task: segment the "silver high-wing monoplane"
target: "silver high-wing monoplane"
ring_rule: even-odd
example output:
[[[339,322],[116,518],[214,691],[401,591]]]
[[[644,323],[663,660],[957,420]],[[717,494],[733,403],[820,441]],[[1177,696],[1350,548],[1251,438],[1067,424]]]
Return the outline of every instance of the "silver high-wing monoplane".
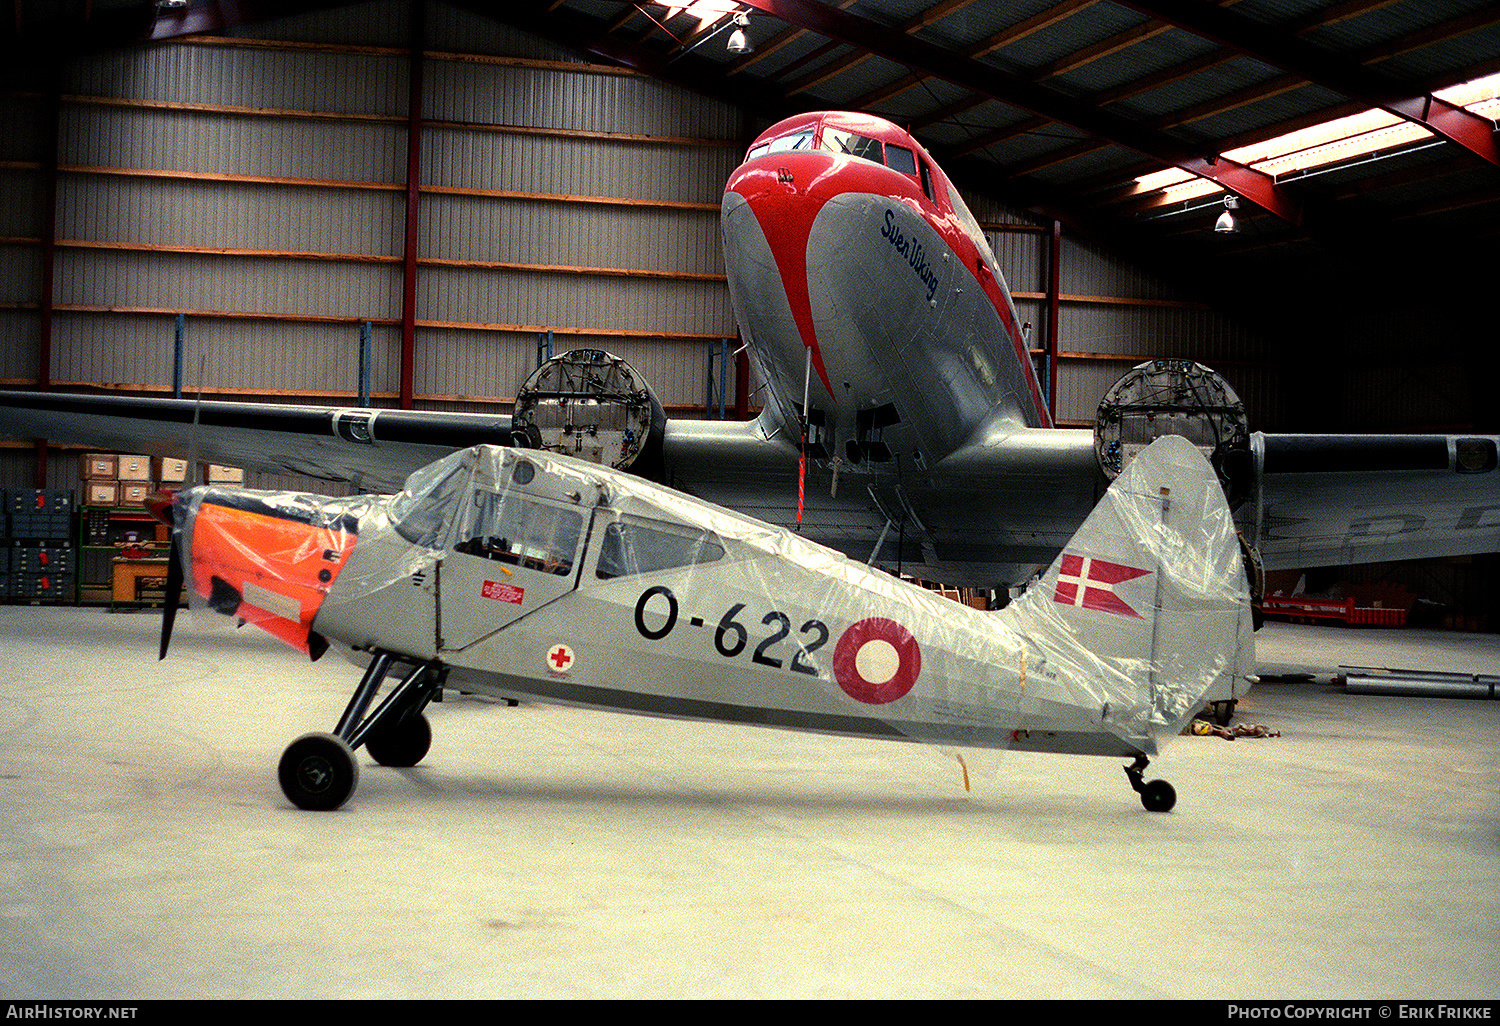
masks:
[[[1211,687],[1239,694],[1253,665],[1251,605],[1240,545],[1219,481],[1197,447],[1170,436],[1147,447],[1115,482],[1045,575],[1006,609],[987,613],[949,600],[785,530],[618,471],[575,459],[523,449],[480,446],[455,453],[414,474],[399,495],[340,499],[209,486],[161,496],[152,505],[174,525],[174,593],[186,582],[213,610],[256,624],[315,657],[334,647],[368,668],[334,732],[309,734],[291,743],[280,762],[280,785],[298,807],[327,810],[342,805],[357,787],[359,747],[382,765],[411,766],[425,757],[432,736],[422,709],[444,688],[609,710],[965,747],[1002,748],[1121,757],[1146,809],[1165,812],[1176,802],[1171,784],[1142,778],[1148,759],[1199,707]],[[169,594],[161,645],[165,657],[177,601]],[[371,713],[385,678],[399,668],[399,681]]]

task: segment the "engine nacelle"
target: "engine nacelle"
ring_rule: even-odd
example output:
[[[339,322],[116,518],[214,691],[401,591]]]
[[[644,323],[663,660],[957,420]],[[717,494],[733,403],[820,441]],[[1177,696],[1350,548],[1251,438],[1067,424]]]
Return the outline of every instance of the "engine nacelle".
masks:
[[[1216,469],[1232,507],[1246,495],[1250,487],[1253,468],[1248,420],[1244,405],[1222,376],[1204,365],[1189,360],[1163,359],[1138,364],[1111,387],[1099,404],[1094,429],[1096,456],[1106,477],[1112,482],[1140,451],[1161,435],[1183,435],[1200,448]]]
[[[641,376],[622,359],[600,350],[578,349],[548,359],[527,380],[517,394],[512,421],[512,444],[560,453],[651,478],[660,478],[666,416],[660,401]]]

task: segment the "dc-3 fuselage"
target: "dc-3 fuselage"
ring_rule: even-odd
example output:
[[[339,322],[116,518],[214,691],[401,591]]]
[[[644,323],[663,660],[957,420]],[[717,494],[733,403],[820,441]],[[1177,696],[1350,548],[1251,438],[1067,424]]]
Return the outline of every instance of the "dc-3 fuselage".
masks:
[[[173,501],[177,547],[188,582],[212,609],[256,624],[315,657],[335,646],[369,668],[335,733],[308,735],[290,746],[280,768],[283,786],[295,804],[315,809],[341,805],[358,781],[352,750],[366,743],[377,762],[410,766],[425,754],[431,733],[420,711],[441,687],[612,710],[969,747],[1003,747],[1136,758],[1132,779],[1148,807],[1170,807],[1170,784],[1141,782],[1140,769],[1216,684],[1240,689],[1252,657],[1250,600],[1233,524],[1214,472],[1190,442],[1169,436],[1134,461],[1045,576],[1005,610],[986,612],[963,606],[783,530],[607,468],[530,450],[482,447],[460,451],[413,475],[399,495],[343,499],[216,488],[186,490]],[[385,675],[398,664],[408,669],[379,709],[365,716]]]

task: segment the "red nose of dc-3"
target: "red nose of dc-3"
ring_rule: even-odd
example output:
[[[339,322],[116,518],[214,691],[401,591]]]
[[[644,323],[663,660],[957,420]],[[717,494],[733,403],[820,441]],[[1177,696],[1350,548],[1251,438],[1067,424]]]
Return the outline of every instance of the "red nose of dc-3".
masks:
[[[746,162],[733,173],[726,186],[726,196],[732,193],[743,199],[774,259],[778,278],[804,347],[810,351],[814,371],[831,396],[832,388],[820,349],[810,301],[808,257],[809,243],[818,214],[830,199],[851,188],[849,161],[834,154],[820,151],[771,153]]]

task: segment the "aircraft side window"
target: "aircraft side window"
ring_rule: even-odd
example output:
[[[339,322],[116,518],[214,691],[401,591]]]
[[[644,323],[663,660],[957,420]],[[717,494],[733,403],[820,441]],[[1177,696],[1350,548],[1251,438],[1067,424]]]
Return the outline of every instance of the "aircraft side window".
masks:
[[[538,503],[513,494],[480,491],[474,494],[474,516],[460,533],[462,540],[454,547],[458,552],[564,576],[573,570],[583,524],[582,515],[576,511]]]
[[[698,564],[713,562],[723,557],[725,550],[712,533],[624,514],[621,519],[608,525],[602,535],[596,574],[601,579],[609,579]]]
[[[883,144],[878,140],[859,135],[855,133],[825,128],[822,135],[822,148],[837,153],[846,154],[884,164]]]
[[[770,148],[769,144],[760,144],[750,149],[746,158],[746,162],[768,153]]]
[[[937,202],[934,192],[932,179],[928,164],[923,160],[919,165],[920,175],[922,187],[925,194],[929,200],[935,203]]]
[[[775,153],[796,150],[807,150],[812,148],[814,130],[810,128],[805,130],[775,139],[769,145],[769,153]]]
[[[886,145],[886,162],[888,167],[903,173],[913,175],[917,175],[917,166],[914,152],[908,148],[892,143]]]

